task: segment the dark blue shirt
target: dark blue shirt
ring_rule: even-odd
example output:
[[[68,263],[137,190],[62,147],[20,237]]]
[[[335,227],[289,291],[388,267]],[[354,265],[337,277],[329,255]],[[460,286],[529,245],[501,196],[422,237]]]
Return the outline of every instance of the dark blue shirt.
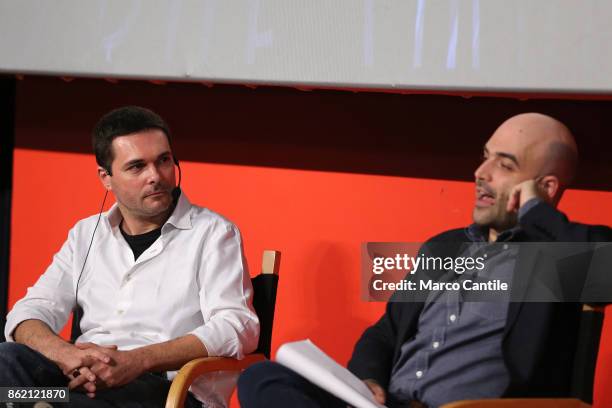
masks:
[[[495,301],[481,301],[480,292],[471,292],[462,290],[431,291],[420,314],[417,335],[402,345],[400,357],[393,367],[388,391],[394,399],[406,402],[415,399],[434,407],[457,400],[500,397],[509,385],[509,375],[503,359],[502,342],[511,291],[494,291]],[[502,243],[510,241],[521,231],[517,228],[499,234],[496,244],[488,244],[488,230],[472,225],[465,231],[472,242],[460,256],[478,257],[486,255],[485,268],[476,274],[466,272],[462,274],[450,273],[442,280],[460,282],[469,279],[475,282],[496,279],[507,283],[510,288],[518,249],[515,245],[507,245]],[[536,204],[536,199],[521,208],[520,217]]]

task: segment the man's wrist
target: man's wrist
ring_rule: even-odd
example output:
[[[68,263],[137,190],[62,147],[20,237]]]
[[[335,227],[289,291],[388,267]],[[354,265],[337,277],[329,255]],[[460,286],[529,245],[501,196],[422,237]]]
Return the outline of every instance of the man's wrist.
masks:
[[[147,372],[154,371],[155,362],[152,353],[145,347],[141,347],[127,351],[126,351],[130,356],[132,363],[140,367],[142,372]]]
[[[57,365],[63,370],[69,369],[70,364],[76,350],[78,350],[75,346],[70,343],[66,342],[62,339],[59,341],[54,343],[56,344],[48,350],[48,353],[44,353],[49,360],[53,361]]]

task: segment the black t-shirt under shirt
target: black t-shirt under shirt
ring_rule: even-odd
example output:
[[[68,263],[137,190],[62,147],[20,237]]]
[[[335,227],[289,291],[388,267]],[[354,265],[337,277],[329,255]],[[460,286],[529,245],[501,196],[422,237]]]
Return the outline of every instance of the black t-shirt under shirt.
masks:
[[[120,229],[123,236],[133,252],[135,262],[139,256],[159,238],[161,234],[161,227],[145,233],[137,235],[130,235],[125,232],[121,222]]]

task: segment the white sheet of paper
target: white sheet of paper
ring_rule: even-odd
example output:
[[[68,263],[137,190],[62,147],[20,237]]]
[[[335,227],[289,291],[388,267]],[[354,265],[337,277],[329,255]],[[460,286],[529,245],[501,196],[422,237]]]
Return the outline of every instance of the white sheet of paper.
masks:
[[[377,403],[368,387],[359,379],[346,369],[338,364],[308,339],[300,341],[285,343],[279,348],[276,355],[277,362],[299,374],[311,382],[350,404],[356,408],[385,408],[385,406]]]

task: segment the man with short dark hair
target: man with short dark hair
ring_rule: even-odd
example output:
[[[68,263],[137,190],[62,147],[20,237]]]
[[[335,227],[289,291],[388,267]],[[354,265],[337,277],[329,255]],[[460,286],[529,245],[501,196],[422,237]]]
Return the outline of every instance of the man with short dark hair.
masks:
[[[79,221],[70,232],[67,240],[47,270],[8,314],[5,332],[9,342],[0,344],[0,386],[70,386],[71,406],[109,406],[163,407],[170,384],[166,372],[176,370],[194,358],[210,356],[229,356],[239,358],[257,348],[259,321],[252,307],[252,288],[243,255],[240,233],[232,223],[210,210],[192,205],[176,185],[175,167],[178,163],[171,148],[169,129],[161,117],[147,109],[131,106],[114,110],[100,119],[93,132],[93,143],[101,184],[116,197],[116,203],[109,211]],[[83,309],[80,327],[82,333],[74,345],[57,336],[76,305]],[[203,391],[206,385],[197,379],[192,389]],[[199,402],[190,393],[186,403],[198,407]],[[205,399],[201,392],[197,398]]]
[[[539,272],[534,263],[508,242],[595,242],[612,240],[612,231],[606,226],[590,226],[572,223],[555,208],[563,193],[574,177],[578,154],[572,135],[562,123],[546,115],[529,113],[510,118],[495,131],[484,147],[482,162],[475,172],[476,188],[473,224],[469,227],[445,232],[429,240],[421,249],[421,254],[441,259],[456,258],[467,251],[489,255],[482,277],[513,283],[510,293],[500,293],[495,302],[469,301],[460,290],[428,291],[422,300],[402,302],[398,292],[379,321],[365,331],[355,346],[348,368],[368,386],[377,401],[391,407],[436,407],[455,400],[503,397],[543,397],[568,396],[581,304],[573,302],[519,302],[521,292],[526,293],[532,276]],[[347,407],[345,403],[291,371],[275,363],[264,362],[250,367],[239,378],[238,393],[242,407]],[[463,274],[453,270],[437,277],[458,283],[464,279]]]

